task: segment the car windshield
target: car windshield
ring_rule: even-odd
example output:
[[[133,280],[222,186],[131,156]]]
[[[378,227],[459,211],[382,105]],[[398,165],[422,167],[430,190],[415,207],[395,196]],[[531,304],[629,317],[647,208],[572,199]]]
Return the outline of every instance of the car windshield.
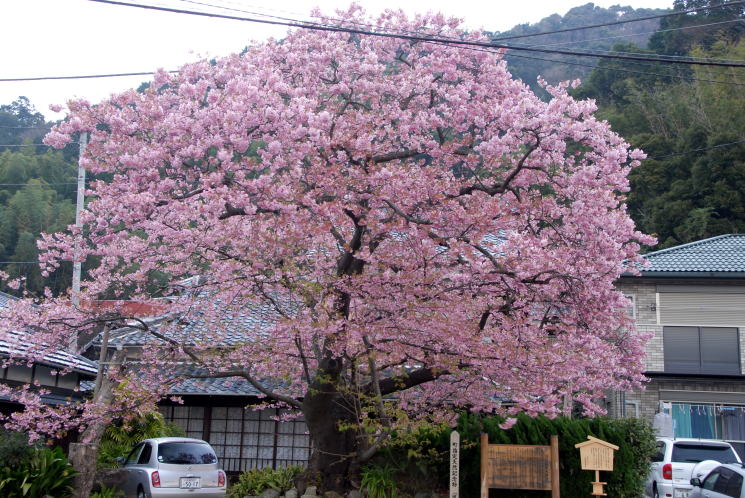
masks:
[[[714,460],[721,463],[736,463],[737,459],[735,454],[731,447],[722,445],[705,445],[694,443],[676,443],[673,448],[672,457],[672,462],[690,462],[697,463],[706,460]]]
[[[157,458],[159,463],[174,464],[212,464],[217,462],[217,458],[211,447],[205,443],[183,442],[172,442],[170,443],[162,443],[158,445],[158,456]]]

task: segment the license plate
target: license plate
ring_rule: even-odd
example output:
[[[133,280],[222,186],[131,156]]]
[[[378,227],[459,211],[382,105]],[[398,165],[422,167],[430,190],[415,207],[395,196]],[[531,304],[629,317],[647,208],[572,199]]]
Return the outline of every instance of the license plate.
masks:
[[[180,488],[188,489],[192,489],[199,488],[200,486],[200,478],[180,478]]]
[[[674,489],[674,493],[673,494],[674,498],[689,498],[690,490],[688,490]]]

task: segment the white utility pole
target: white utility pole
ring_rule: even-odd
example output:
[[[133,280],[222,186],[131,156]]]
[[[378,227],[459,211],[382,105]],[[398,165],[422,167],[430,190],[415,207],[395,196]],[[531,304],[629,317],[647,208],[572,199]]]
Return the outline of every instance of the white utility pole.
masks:
[[[87,144],[87,132],[80,133],[79,144],[78,176],[77,179],[77,196],[76,207],[75,226],[82,232],[81,212],[84,207],[85,182],[86,174],[85,169],[82,165],[82,160]],[[78,236],[75,243],[72,282],[72,293],[71,297],[73,305],[79,306],[79,298],[82,262],[80,261],[79,252],[80,244]]]

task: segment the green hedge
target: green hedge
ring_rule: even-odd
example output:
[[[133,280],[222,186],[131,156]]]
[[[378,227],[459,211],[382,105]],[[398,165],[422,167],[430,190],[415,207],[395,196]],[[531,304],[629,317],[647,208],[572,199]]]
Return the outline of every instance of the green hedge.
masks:
[[[591,435],[619,446],[615,454],[613,472],[601,472],[601,480],[608,483],[606,494],[611,497],[641,497],[643,485],[655,447],[654,433],[649,423],[639,419],[611,419],[604,417],[591,419],[559,417],[555,418],[518,416],[518,424],[508,430],[499,429],[501,418],[464,414],[459,417],[457,428],[461,436],[460,495],[464,498],[479,497],[480,466],[479,439],[482,432],[488,433],[491,444],[549,444],[551,434],[559,435],[561,494],[562,498],[587,498],[590,494],[594,472],[580,470],[579,451],[573,446]],[[447,491],[449,471],[449,429],[422,429],[413,436],[401,437],[398,443],[383,452],[377,461],[395,464],[400,471],[402,491],[412,494],[423,482],[440,491]],[[489,497],[540,498],[550,497],[550,492],[538,491],[492,490]]]

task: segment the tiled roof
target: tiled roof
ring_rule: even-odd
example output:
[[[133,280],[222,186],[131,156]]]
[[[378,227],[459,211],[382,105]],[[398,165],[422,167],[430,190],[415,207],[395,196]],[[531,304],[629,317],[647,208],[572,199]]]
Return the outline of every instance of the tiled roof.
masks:
[[[209,395],[232,396],[260,396],[260,392],[249,383],[245,378],[239,377],[222,377],[195,378],[185,376],[177,381],[168,391],[168,395]],[[84,381],[80,383],[80,390],[84,392],[94,389],[94,382],[90,381]],[[271,389],[277,388],[280,384],[266,380],[262,383]],[[185,373],[200,373],[199,369],[191,368],[186,368]]]
[[[242,396],[258,396],[260,393],[249,383],[245,379],[240,377],[218,378],[186,378],[175,384],[169,391],[169,395],[219,395]]]
[[[220,319],[220,330],[213,332],[219,335],[220,343],[226,346],[234,345],[265,335],[269,329],[281,317],[272,304],[257,303],[248,305],[239,311],[232,309],[226,309]],[[165,319],[150,325],[158,329],[164,335],[182,344],[188,345],[197,343],[209,335],[213,326],[195,317],[184,324],[177,323],[167,327],[162,325],[168,323]],[[124,346],[136,346],[157,340],[150,333],[131,327],[124,327],[113,332],[109,340],[109,347]],[[288,313],[298,306],[286,300],[281,304]],[[100,337],[95,344],[100,345]]]
[[[13,300],[17,299],[17,298],[6,293],[2,292],[0,292],[0,307],[7,307],[8,303]]]
[[[675,274],[697,275],[734,276],[741,273],[745,276],[745,234],[726,234],[649,253],[643,256],[651,265],[641,270],[643,275],[667,274],[671,276]]]
[[[70,368],[74,371],[87,374],[96,374],[97,370],[97,364],[85,357],[61,350],[57,350],[47,355],[41,360],[36,362],[59,368]],[[9,341],[0,340],[0,356],[7,356],[22,357],[26,350],[31,347],[31,343],[23,340],[24,333],[18,331],[16,334],[17,341],[13,341],[12,345]],[[6,307],[10,301],[18,299],[16,297],[0,292],[0,308]]]

